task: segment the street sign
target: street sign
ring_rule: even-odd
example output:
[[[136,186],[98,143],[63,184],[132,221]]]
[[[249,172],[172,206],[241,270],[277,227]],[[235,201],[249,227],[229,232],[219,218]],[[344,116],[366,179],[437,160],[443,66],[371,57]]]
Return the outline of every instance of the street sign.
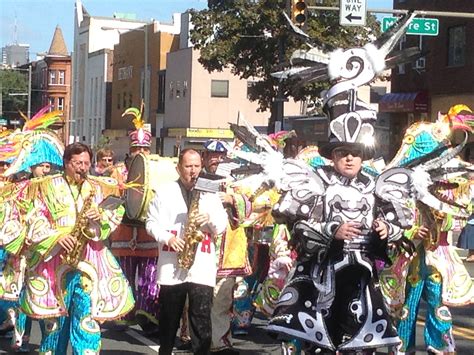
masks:
[[[21,123],[21,121],[17,119],[10,119],[9,122],[11,125],[20,125]]]
[[[367,4],[367,0],[340,0],[340,25],[349,26],[365,26],[366,22]]]
[[[0,125],[7,125],[8,123],[7,119],[5,119],[1,118],[0,121]]]
[[[439,32],[439,20],[432,18],[414,18],[410,23],[405,34],[412,35],[437,36]],[[394,17],[384,17],[382,20],[381,28],[383,32],[387,31],[398,19]]]

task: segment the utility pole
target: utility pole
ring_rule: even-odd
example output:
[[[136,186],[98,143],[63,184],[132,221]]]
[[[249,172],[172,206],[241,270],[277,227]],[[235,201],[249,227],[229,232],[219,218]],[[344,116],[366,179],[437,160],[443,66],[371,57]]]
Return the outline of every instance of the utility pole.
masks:
[[[31,101],[32,83],[32,68],[31,63],[28,68],[28,103],[27,112],[27,116],[30,120],[31,116]]]
[[[275,111],[276,109],[274,130],[275,132],[283,129],[284,111],[284,102],[286,101],[283,92],[283,88],[282,81],[279,81],[277,89],[277,95],[275,101]],[[278,63],[281,64],[285,61],[285,39],[280,35],[278,42]]]
[[[145,123],[149,123],[149,118],[150,94],[150,81],[148,69],[148,24],[144,24],[144,42],[145,40],[144,47],[144,97],[145,105],[143,115],[143,119]]]
[[[268,126],[268,133],[273,133],[283,129],[284,113],[284,102],[288,100],[284,96],[283,90],[283,86],[282,81],[279,81],[277,85],[277,91],[276,96],[271,104],[271,115]],[[285,60],[285,37],[280,30],[278,33],[278,58],[277,60],[279,65],[283,64]],[[291,12],[291,7],[288,1],[285,6],[287,12]]]

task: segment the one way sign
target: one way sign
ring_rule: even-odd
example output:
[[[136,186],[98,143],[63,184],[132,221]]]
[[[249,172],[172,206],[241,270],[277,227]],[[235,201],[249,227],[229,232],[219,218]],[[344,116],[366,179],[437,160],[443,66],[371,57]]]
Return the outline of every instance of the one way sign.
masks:
[[[367,0],[340,0],[340,25],[351,26],[365,26],[366,22]]]

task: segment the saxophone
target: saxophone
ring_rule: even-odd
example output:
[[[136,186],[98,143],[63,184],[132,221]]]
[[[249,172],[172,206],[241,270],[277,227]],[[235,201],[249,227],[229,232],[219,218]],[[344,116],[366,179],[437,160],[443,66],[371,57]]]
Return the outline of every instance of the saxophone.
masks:
[[[429,207],[425,205],[419,205],[420,219],[420,225],[423,225],[427,227],[429,231],[429,234],[427,238],[422,241],[426,250],[432,250],[436,249],[439,243],[440,230],[439,226],[439,222],[440,214],[433,210]]]
[[[185,245],[182,251],[178,255],[178,264],[181,268],[186,269],[190,269],[194,262],[198,245],[204,238],[204,234],[200,230],[195,221],[196,216],[199,212],[199,204],[200,192],[196,190],[193,190],[190,205],[188,212],[188,218],[185,230],[184,237]]]
[[[72,236],[75,238],[76,242],[73,250],[67,253],[64,259],[66,263],[76,269],[79,262],[83,256],[83,252],[88,241],[95,237],[95,232],[88,227],[89,221],[88,217],[86,216],[86,212],[91,208],[95,195],[96,191],[93,184],[91,184],[92,190],[89,195],[84,202],[80,212],[76,215],[76,222],[73,229],[70,234]]]

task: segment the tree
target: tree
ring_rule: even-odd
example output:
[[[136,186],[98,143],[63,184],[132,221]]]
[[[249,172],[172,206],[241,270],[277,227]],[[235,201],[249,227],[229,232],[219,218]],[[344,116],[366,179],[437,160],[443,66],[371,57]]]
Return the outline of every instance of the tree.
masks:
[[[288,11],[286,0],[208,0],[208,8],[200,11],[190,10],[193,27],[190,34],[191,41],[200,52],[199,62],[209,71],[221,71],[225,68],[231,68],[232,73],[243,79],[248,79],[253,77],[261,79],[254,84],[253,90],[249,92],[250,100],[258,101],[260,110],[271,109],[278,92],[278,80],[271,77],[271,73],[280,69],[289,59],[294,50],[305,46],[301,40],[292,34],[281,11]],[[368,27],[344,27],[339,25],[339,13],[335,11],[317,11],[309,14],[305,27],[306,32],[311,36],[312,42],[325,51],[330,52],[338,48],[361,46],[374,39],[379,32],[379,26],[374,16],[368,16]],[[305,86],[295,91],[291,82],[283,82],[281,88],[286,97],[291,96],[296,100],[318,97],[322,89],[327,87],[329,83],[318,83]],[[325,5],[337,5],[338,0],[328,0]],[[280,50],[284,45],[284,53]],[[276,118],[272,113],[272,121]]]
[[[28,92],[28,78],[23,71],[16,70],[2,69],[0,72],[1,94],[2,102],[2,110],[5,117],[17,117],[16,113],[20,110],[25,112],[27,107],[27,95],[9,95],[17,93],[24,94]]]

